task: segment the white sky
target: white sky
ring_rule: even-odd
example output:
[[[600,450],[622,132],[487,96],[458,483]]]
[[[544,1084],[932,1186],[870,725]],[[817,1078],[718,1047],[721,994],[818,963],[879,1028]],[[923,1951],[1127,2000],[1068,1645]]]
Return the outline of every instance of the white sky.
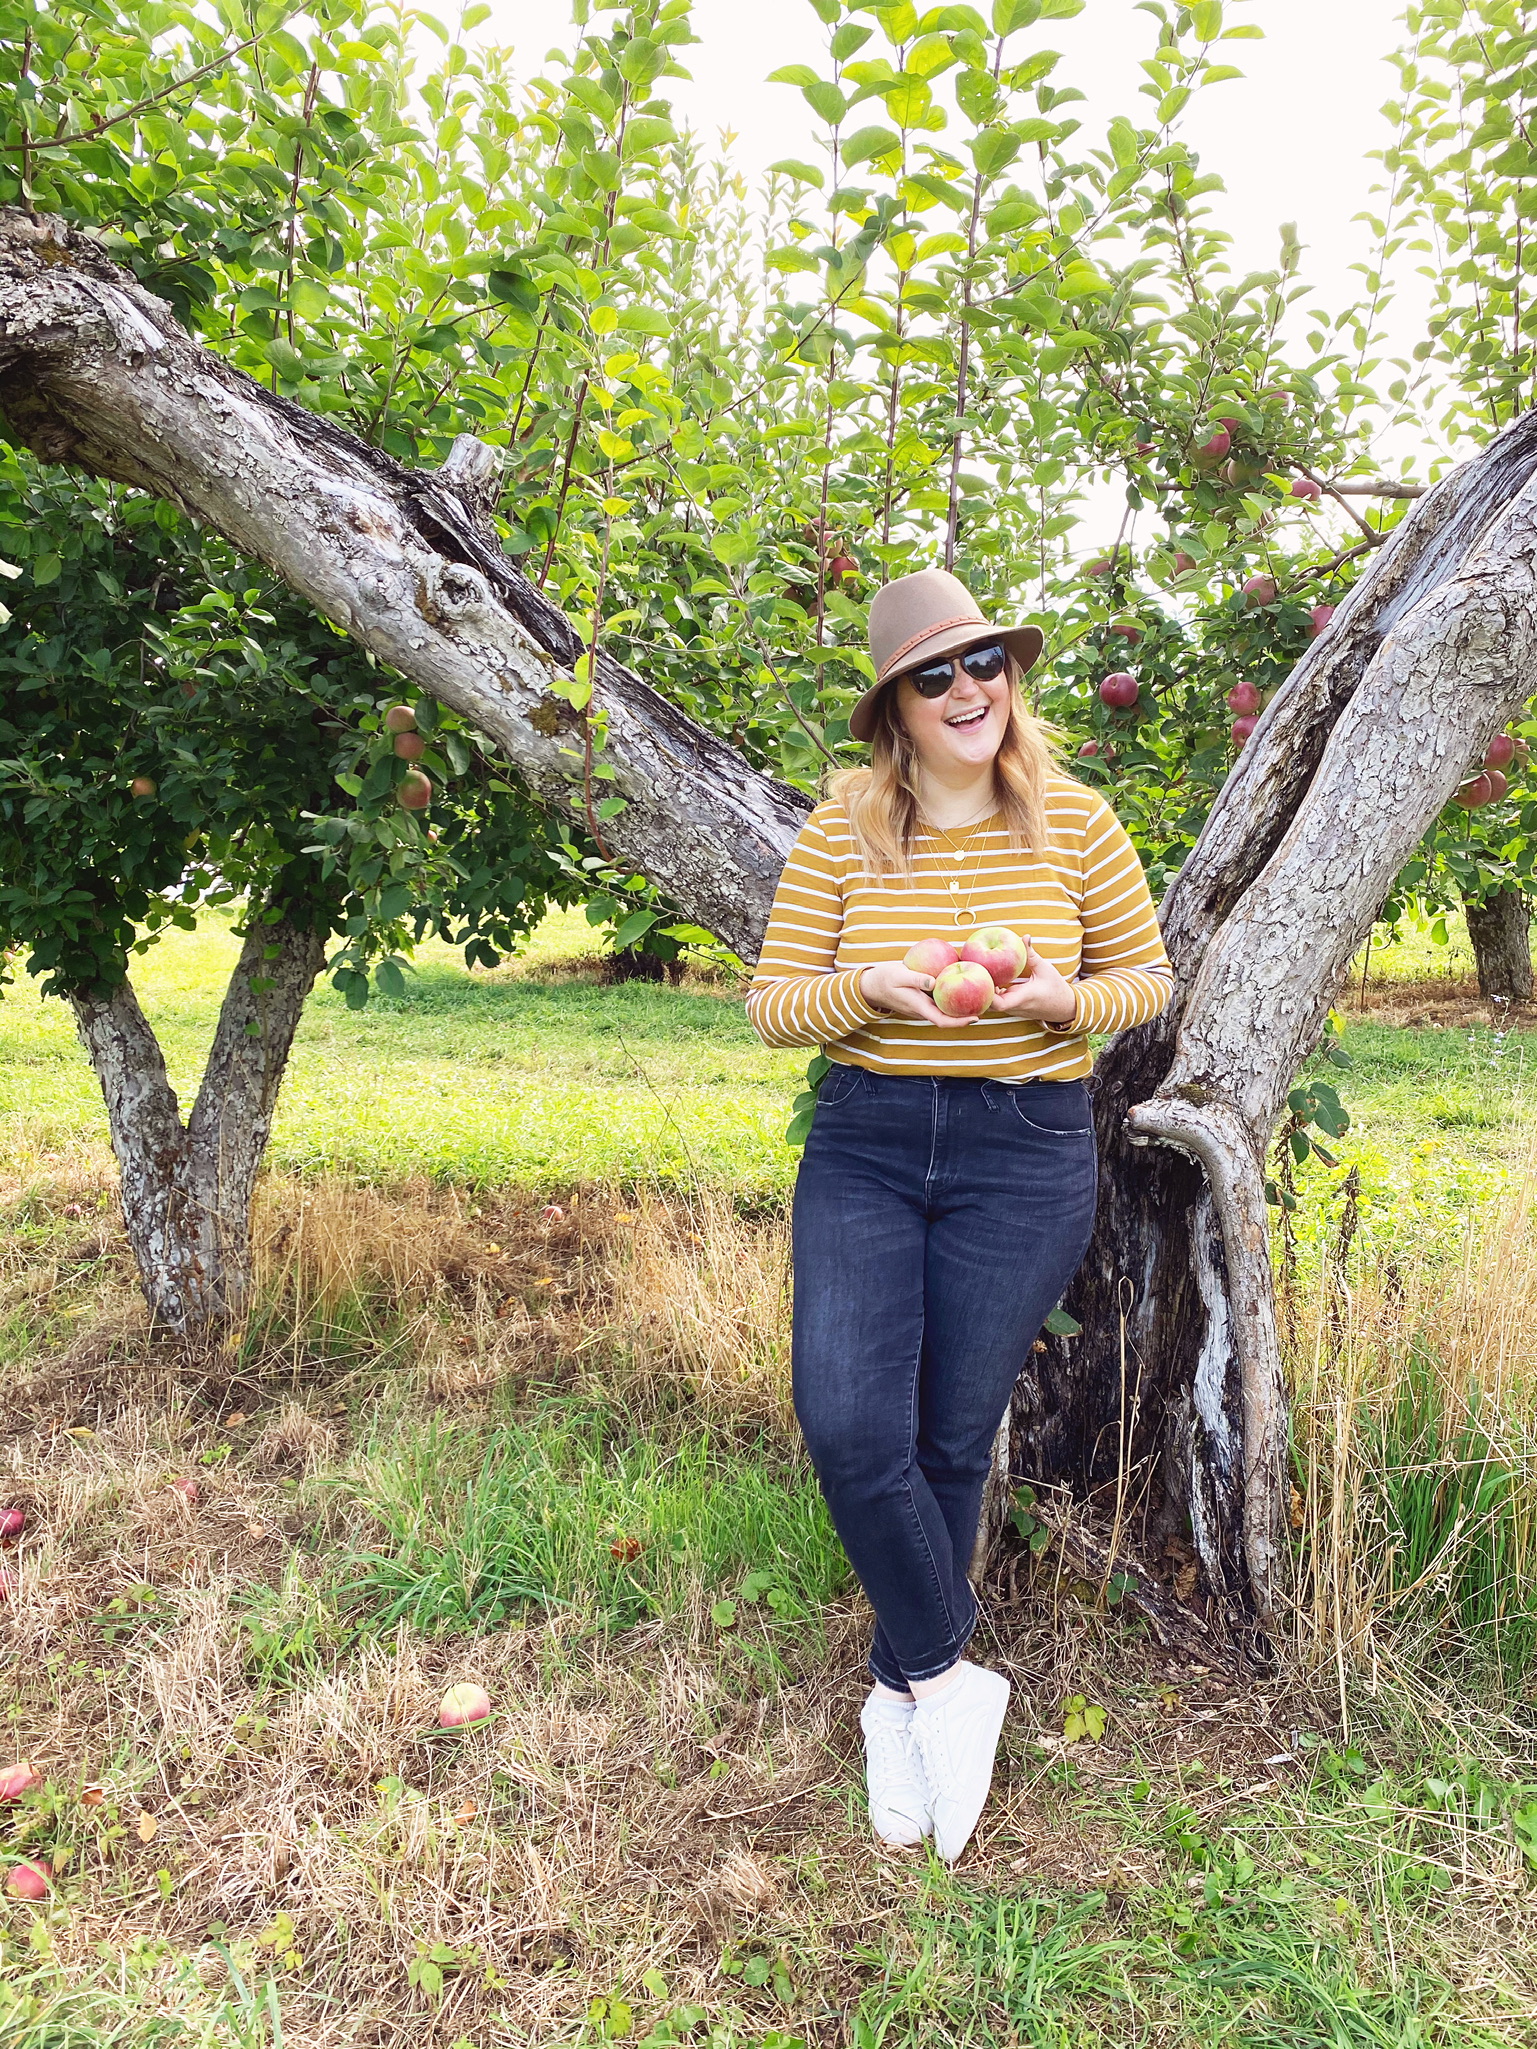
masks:
[[[1282,221],[1296,221],[1304,246],[1303,274],[1331,309],[1356,299],[1361,285],[1349,268],[1370,253],[1370,234],[1354,217],[1368,206],[1381,169],[1366,156],[1389,138],[1380,110],[1395,90],[1395,74],[1383,59],[1401,41],[1403,0],[1230,0],[1228,19],[1263,27],[1265,41],[1234,41],[1223,54],[1246,74],[1199,95],[1186,117],[1185,136],[1228,187],[1213,199],[1219,221],[1235,235],[1235,269],[1272,268]],[[826,34],[806,0],[694,0],[694,28],[702,40],[682,55],[694,78],[661,82],[679,113],[704,135],[728,126],[737,134],[731,154],[752,183],[771,160],[807,155],[816,125],[798,90],[764,82],[771,69],[798,60],[821,66]],[[1144,125],[1151,103],[1136,92],[1154,36],[1153,21],[1130,0],[1089,0],[1081,16],[1019,33],[1017,48],[1055,47],[1064,54],[1055,79],[1085,91],[1088,102],[1077,109],[1092,135],[1119,112]],[[568,0],[493,0],[494,14],[481,33],[512,44],[528,74],[539,70],[546,49],[572,41]],[[1395,353],[1405,353],[1422,331],[1407,299],[1393,319]]]

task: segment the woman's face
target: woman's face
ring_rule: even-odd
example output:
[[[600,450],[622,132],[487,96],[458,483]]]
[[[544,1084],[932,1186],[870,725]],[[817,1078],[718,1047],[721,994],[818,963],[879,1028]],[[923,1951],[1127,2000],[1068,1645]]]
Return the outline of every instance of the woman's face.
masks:
[[[917,691],[909,674],[901,677],[896,685],[898,718],[914,744],[922,770],[944,781],[969,777],[992,763],[1001,745],[1008,725],[1012,684],[1008,662],[1002,662],[995,677],[973,676],[962,666],[957,654],[950,689],[940,697],[926,698]]]

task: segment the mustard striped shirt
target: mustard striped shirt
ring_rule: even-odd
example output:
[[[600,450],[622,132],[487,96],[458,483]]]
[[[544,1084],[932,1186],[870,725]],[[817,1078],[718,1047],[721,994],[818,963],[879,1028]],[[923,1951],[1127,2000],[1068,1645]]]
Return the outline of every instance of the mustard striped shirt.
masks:
[[[748,998],[748,1014],[760,1038],[775,1047],[819,1045],[835,1060],[893,1074],[935,1074],[1011,1080],[1081,1078],[1092,1066],[1087,1034],[1115,1031],[1157,1016],[1169,999],[1171,972],[1143,871],[1128,837],[1099,795],[1065,775],[1051,774],[1046,785],[1047,850],[1040,857],[1011,848],[1000,814],[982,821],[963,838],[919,827],[910,882],[862,871],[846,814],[834,801],[812,811],[784,867]],[[969,929],[997,923],[1028,939],[1076,987],[1077,1013],[1064,1025],[990,1014],[952,1030],[878,1011],[859,992],[863,968],[900,957],[922,937],[958,935],[957,909],[973,913]]]

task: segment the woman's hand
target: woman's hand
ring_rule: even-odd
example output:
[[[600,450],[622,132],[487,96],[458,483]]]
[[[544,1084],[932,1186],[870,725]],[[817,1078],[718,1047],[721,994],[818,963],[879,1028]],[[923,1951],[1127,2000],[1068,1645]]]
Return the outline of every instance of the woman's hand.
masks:
[[[1031,944],[1028,948],[1024,975],[996,994],[989,1014],[1013,1015],[1055,1024],[1065,1024],[1072,1020],[1077,1010],[1076,994],[1071,984]]]
[[[885,1012],[919,1021],[948,1026],[974,1021],[946,1017],[931,1000],[934,977],[914,973],[899,962],[886,962],[864,969],[858,986],[866,1001]]]

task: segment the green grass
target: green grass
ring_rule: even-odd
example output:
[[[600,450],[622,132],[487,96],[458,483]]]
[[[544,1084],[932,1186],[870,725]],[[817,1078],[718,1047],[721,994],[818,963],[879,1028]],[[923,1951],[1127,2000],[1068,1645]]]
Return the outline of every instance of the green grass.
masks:
[[[572,1611],[593,1630],[623,1629],[649,1616],[676,1613],[698,1593],[736,1609],[722,1627],[747,1626],[751,1606],[772,1624],[800,1625],[848,1585],[848,1567],[809,1469],[759,1441],[733,1442],[700,1430],[668,1444],[636,1431],[622,1414],[554,1399],[527,1416],[499,1423],[490,1435],[432,1424],[402,1439],[392,1432],[370,1446],[351,1485],[386,1542],[351,1563],[346,1582],[374,1628],[388,1631],[402,1618],[429,1632],[497,1626],[530,1607]]]

